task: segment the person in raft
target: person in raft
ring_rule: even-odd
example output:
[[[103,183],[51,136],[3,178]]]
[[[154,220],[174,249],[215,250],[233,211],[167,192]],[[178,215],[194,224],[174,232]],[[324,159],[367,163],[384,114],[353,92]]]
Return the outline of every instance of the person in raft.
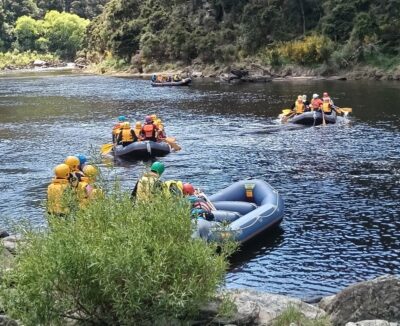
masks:
[[[156,161],[151,166],[150,171],[145,173],[140,177],[135,186],[131,194],[131,198],[139,201],[142,200],[150,200],[154,193],[158,192],[162,192],[164,189],[164,183],[159,179],[165,170],[165,166],[162,162]]]
[[[314,93],[312,97],[312,99],[310,105],[312,111],[319,111],[321,108],[323,104],[323,101],[320,99],[318,94]]]
[[[127,120],[125,116],[122,115],[118,117],[118,122],[113,126],[112,133],[112,142],[115,143],[117,142],[117,139],[119,134],[122,129],[123,125],[126,121]]]
[[[294,104],[293,104],[291,108],[294,113],[297,114],[301,114],[305,112],[306,107],[303,101],[303,97],[302,95],[298,95],[297,99]]]
[[[135,133],[134,130],[132,130],[129,122],[125,122],[118,136],[117,140],[117,144],[122,146],[125,147],[139,140]]]
[[[151,116],[146,116],[144,125],[143,126],[141,132],[141,140],[147,140],[156,142],[157,140],[158,127],[154,124],[152,119]]]

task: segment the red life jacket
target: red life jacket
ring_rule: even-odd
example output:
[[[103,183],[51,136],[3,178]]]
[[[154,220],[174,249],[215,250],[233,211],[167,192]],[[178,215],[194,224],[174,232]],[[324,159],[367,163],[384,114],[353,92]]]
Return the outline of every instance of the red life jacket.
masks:
[[[154,124],[145,124],[142,129],[144,134],[145,138],[151,138],[155,137],[155,128]]]

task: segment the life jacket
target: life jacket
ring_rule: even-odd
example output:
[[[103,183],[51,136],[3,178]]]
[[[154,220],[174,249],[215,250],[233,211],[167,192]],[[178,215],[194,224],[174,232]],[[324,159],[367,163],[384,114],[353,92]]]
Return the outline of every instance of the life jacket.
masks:
[[[114,126],[112,131],[113,135],[118,135],[121,130],[122,126],[122,123],[118,123],[115,125]]]
[[[191,217],[197,219],[201,218],[206,220],[211,221],[214,219],[214,215],[213,215],[211,206],[208,204],[206,200],[200,197],[194,195],[189,197],[190,202],[191,200],[192,206],[191,213]]]
[[[324,101],[324,102],[322,106],[323,112],[327,113],[331,113],[331,106],[329,102],[330,101]]]
[[[155,138],[155,136],[156,128],[154,124],[150,123],[149,124],[145,124],[142,129],[143,134],[145,138],[146,139]]]
[[[121,134],[121,141],[125,143],[126,142],[133,142],[132,130],[130,129],[122,129]]]
[[[314,99],[312,99],[311,102],[311,106],[313,110],[315,110],[320,109],[318,108],[322,105],[320,104],[323,104],[322,100],[318,98]]]
[[[80,208],[86,207],[89,201],[90,200],[95,199],[101,197],[103,193],[101,189],[95,188],[97,187],[93,185],[93,181],[90,178],[86,177],[82,177],[77,187],[77,196],[79,203]]]
[[[138,128],[135,127],[134,132],[137,138],[141,137],[140,136],[141,131],[142,127]]]
[[[159,191],[163,191],[164,187],[164,186],[163,182],[159,180],[159,176],[155,173],[151,172],[147,173],[145,173],[138,181],[132,194],[132,197],[136,197],[136,200],[149,200],[155,193]]]
[[[177,196],[182,196],[183,194],[183,183],[180,181],[173,180],[169,180],[164,182],[165,186],[165,190],[167,195],[171,195],[170,194]]]
[[[70,187],[70,182],[66,179],[62,179],[54,178],[51,182],[47,189],[47,209],[49,213],[56,214],[65,214],[69,212],[69,208],[64,205],[63,201],[63,197],[66,190]]]
[[[299,103],[301,102],[297,101],[295,103],[295,113],[298,114],[304,113],[305,109],[305,106],[303,102]]]
[[[176,82],[181,80],[182,79],[178,76],[180,75],[175,74],[173,77],[173,81],[175,81]]]

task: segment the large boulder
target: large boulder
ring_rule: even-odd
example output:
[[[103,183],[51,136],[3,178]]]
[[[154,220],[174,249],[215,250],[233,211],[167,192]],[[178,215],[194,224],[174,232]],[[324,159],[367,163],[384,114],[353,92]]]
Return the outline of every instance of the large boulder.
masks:
[[[325,312],[321,309],[315,306],[306,303],[298,299],[281,295],[259,292],[251,290],[234,290],[228,292],[230,297],[232,298],[237,307],[243,306],[247,304],[255,304],[259,306],[259,313],[255,325],[268,325],[272,324],[274,319],[283,313],[289,307],[296,307],[306,318],[314,319],[325,316]]]
[[[7,231],[0,229],[0,239],[3,238],[10,236],[9,235],[9,233]]]
[[[386,320],[390,322],[395,322],[400,321],[400,279],[398,276],[386,275],[381,277],[349,286],[330,299],[322,300],[319,306],[327,312],[330,316],[331,320],[334,325],[344,325],[349,322],[355,322],[365,320],[373,320],[377,319]]]

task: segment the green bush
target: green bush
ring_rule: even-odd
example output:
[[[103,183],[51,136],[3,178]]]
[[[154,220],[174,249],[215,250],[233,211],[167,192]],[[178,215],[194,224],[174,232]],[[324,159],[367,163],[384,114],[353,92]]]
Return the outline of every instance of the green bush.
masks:
[[[73,210],[63,219],[49,216],[49,229],[27,233],[19,247],[14,270],[5,276],[0,292],[8,315],[19,320],[25,325],[54,325],[65,324],[65,318],[77,319],[87,323],[115,325],[140,325],[177,320],[181,321],[195,315],[199,307],[215,296],[216,291],[223,281],[227,266],[228,249],[222,249],[222,253],[217,254],[215,245],[191,238],[192,224],[189,218],[189,204],[183,199],[160,196],[149,202],[133,205],[128,194],[115,191],[115,193],[93,202],[83,210]]]
[[[313,319],[307,318],[304,315],[296,306],[290,306],[284,311],[274,320],[273,325],[276,326],[289,326],[294,324],[300,326],[331,326],[331,324],[328,317],[322,317]]]
[[[35,60],[42,60],[54,64],[60,61],[58,57],[54,55],[50,54],[38,54],[37,52],[33,52],[29,51],[21,53],[17,50],[11,52],[1,53],[0,51],[0,70],[5,68],[9,66],[21,68],[28,67],[32,65]]]

